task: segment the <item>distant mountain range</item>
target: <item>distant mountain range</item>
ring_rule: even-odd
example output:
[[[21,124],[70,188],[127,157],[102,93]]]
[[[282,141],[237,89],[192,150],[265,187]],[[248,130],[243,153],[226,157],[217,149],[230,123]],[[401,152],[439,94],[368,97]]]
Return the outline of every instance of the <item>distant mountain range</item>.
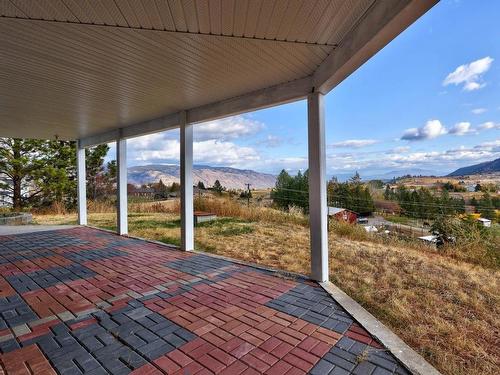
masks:
[[[439,175],[440,173],[435,171],[423,169],[415,168],[410,168],[408,169],[393,170],[388,172],[382,171],[360,170],[358,171],[363,181],[367,182],[366,181],[378,179],[385,181],[391,180],[395,178],[408,175],[415,176],[422,176]],[[348,181],[354,174],[354,172],[351,173],[333,173],[333,177],[334,176],[341,182]]]
[[[451,177],[454,176],[461,176],[479,174],[485,174],[497,172],[500,172],[500,158],[491,161],[485,162],[465,167],[460,168],[453,172],[447,175]]]
[[[206,187],[211,187],[217,178],[223,186],[229,189],[246,189],[246,184],[250,183],[252,189],[258,189],[271,188],[275,186],[276,176],[251,170],[244,170],[227,167],[215,167],[200,165],[193,166],[193,180],[195,185],[201,180]],[[146,165],[144,166],[136,166],[128,168],[128,181],[133,184],[139,185],[157,182],[161,179],[165,184],[169,185],[180,180],[180,167],[177,165]]]
[[[275,186],[276,176],[271,174],[257,172],[252,170],[245,170],[227,167],[216,167],[201,165],[195,165],[193,168],[193,176],[194,184],[202,181],[206,187],[211,187],[218,178],[223,186],[229,189],[246,189],[246,184],[250,182],[251,188],[258,189],[271,188]],[[134,166],[128,168],[128,181],[133,184],[139,185],[157,182],[161,179],[165,184],[169,185],[180,180],[180,169],[178,165],[155,165]],[[421,169],[404,169],[387,172],[373,173],[368,173],[365,171],[360,171],[361,176],[364,181],[375,179],[389,180],[395,177],[407,175],[418,176],[423,176],[440,175],[440,172]],[[457,176],[500,172],[500,158],[495,160],[461,168],[460,168],[446,176]],[[341,181],[345,181],[352,177],[353,173],[341,173],[335,176]]]

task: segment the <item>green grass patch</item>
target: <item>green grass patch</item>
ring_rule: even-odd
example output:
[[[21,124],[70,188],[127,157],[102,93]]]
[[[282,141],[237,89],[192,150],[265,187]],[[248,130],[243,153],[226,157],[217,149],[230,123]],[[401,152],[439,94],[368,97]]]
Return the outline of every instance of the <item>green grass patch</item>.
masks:
[[[179,237],[163,236],[158,239],[158,241],[162,242],[168,245],[171,245],[180,246],[180,239]]]
[[[97,223],[89,223],[90,226],[93,226],[97,228],[113,231],[115,231],[117,230],[117,226],[115,225],[105,225]]]
[[[166,221],[168,220],[141,219],[143,220],[135,220],[130,222],[130,226],[136,229],[145,229],[166,228],[180,228],[180,219],[172,220]]]
[[[251,225],[249,225],[250,221],[242,219],[226,217],[222,217],[212,221],[203,222],[197,225],[197,228],[205,228],[209,229],[211,233],[215,235],[226,236],[234,236],[246,234],[254,232],[255,228]]]
[[[224,236],[234,236],[252,233],[255,229],[252,226],[243,224],[231,224],[221,227],[215,229],[214,234]]]
[[[223,218],[218,218],[214,220],[210,221],[203,222],[196,225],[196,227],[201,228],[206,228],[219,227],[224,225],[242,223],[249,223],[252,221],[237,218],[227,217],[221,217]]]

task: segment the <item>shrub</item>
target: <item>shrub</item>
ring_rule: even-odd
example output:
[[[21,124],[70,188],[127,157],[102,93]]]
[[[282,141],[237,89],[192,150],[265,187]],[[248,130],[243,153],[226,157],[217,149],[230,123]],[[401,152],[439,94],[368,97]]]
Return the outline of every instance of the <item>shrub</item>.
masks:
[[[500,254],[498,250],[500,247],[500,239],[493,229],[485,227],[471,216],[462,219],[446,217],[439,217],[432,225],[431,230],[441,238],[444,244],[439,250],[455,258],[482,265],[488,267],[500,267]]]

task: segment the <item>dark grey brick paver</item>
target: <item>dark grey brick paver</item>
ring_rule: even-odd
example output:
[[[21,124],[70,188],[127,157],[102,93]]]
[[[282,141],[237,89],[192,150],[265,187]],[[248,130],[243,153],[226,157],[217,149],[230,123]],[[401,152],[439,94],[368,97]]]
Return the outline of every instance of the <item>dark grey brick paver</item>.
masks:
[[[325,328],[341,333],[345,333],[354,320],[321,288],[312,286],[305,284],[300,284],[288,292],[269,302],[265,305],[274,309],[302,319]]]
[[[330,351],[311,369],[311,374],[323,374],[327,375],[340,374],[371,375],[392,375],[396,374],[407,375],[411,374],[401,366],[393,356],[382,349],[377,349],[351,339],[347,337],[342,337]]]
[[[143,356],[151,360],[167,353],[183,345],[197,337],[192,333],[172,322],[168,319],[157,313],[148,309],[137,300],[129,302],[129,306],[109,314],[101,312],[95,315],[102,327],[109,327],[113,321],[118,325],[110,329],[111,333]]]
[[[5,278],[18,293],[23,293],[49,287],[64,281],[71,281],[93,277],[96,273],[84,266],[79,264],[73,264],[63,267],[54,267],[44,270],[40,270],[27,273],[9,276]]]
[[[128,255],[128,253],[124,251],[109,246],[98,249],[86,250],[82,250],[78,252],[66,252],[61,255],[68,259],[72,260],[76,262],[84,262],[94,260],[107,259],[109,258]]]
[[[14,236],[8,236],[7,238],[0,242],[0,255],[6,257],[11,261],[26,259],[30,259],[54,255],[54,250],[66,247],[71,247],[88,244],[88,242],[77,237],[66,235],[57,231],[46,231],[46,232],[19,234]]]
[[[197,254],[190,257],[166,263],[165,266],[186,273],[193,275],[208,274],[218,272],[218,275],[211,279],[213,281],[221,280],[228,277],[233,273],[238,270],[238,266],[231,262],[225,260],[212,257],[201,254]]]
[[[22,324],[30,322],[38,319],[38,317],[26,303],[21,297],[20,295],[16,294],[15,295],[7,297],[0,298],[0,326],[2,329],[7,327],[7,326],[11,327]]]

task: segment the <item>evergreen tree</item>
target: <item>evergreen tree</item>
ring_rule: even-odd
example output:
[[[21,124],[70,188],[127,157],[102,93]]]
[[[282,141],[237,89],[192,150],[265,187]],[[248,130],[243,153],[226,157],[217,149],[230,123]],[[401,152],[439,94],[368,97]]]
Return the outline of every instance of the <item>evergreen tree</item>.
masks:
[[[86,168],[87,190],[87,196],[91,199],[96,200],[100,194],[101,195],[103,190],[102,185],[104,171],[104,160],[109,150],[109,146],[106,144],[105,144],[85,149],[86,157]]]
[[[433,195],[429,189],[425,188],[421,188],[417,190],[409,191],[405,186],[399,186],[395,195],[396,198],[402,210],[402,214],[409,217],[424,219],[434,219],[437,215],[446,216],[451,216],[465,212],[465,201],[461,198],[457,198],[451,197],[447,190],[442,190],[441,195],[437,196]]]
[[[44,141],[27,139],[5,138],[0,138],[0,189],[12,205],[14,210],[18,210],[31,206],[50,205],[56,202],[61,203],[68,207],[74,206],[76,202],[76,142],[57,140]],[[86,150],[87,187],[89,197],[95,197],[96,183],[100,175],[104,158],[109,148],[106,144],[92,148]]]
[[[484,193],[482,198],[480,199],[479,204],[478,212],[480,213],[482,217],[487,219],[494,220],[495,218],[495,208],[493,204],[493,201],[489,193]]]
[[[360,184],[346,183],[340,183],[330,180],[327,186],[328,198],[328,205],[330,206],[348,209],[363,215],[370,215],[375,209],[373,200],[369,188]]]
[[[43,194],[38,204],[50,205],[56,202],[67,207],[74,207],[76,203],[76,146],[74,142],[57,140],[53,140],[45,142],[45,152],[44,157],[45,161],[44,172],[40,179],[39,184],[43,190]]]
[[[205,186],[203,182],[204,181],[199,180],[201,181],[198,181],[197,187],[202,190],[206,190]]]
[[[492,198],[492,202],[495,209],[500,209],[500,196],[497,195]]]
[[[245,199],[252,198],[252,194],[251,190],[245,190],[240,193],[240,198]]]
[[[470,205],[474,207],[474,212],[477,212],[477,209],[479,204],[476,198],[474,197],[473,196],[470,202]]]
[[[276,182],[275,187],[271,193],[271,197],[277,207],[287,210],[293,206],[300,207],[307,214],[309,207],[309,196],[308,171],[303,173],[299,171],[296,176],[291,176],[283,169],[278,176]]]
[[[292,183],[292,177],[283,169],[278,175],[276,180],[275,187],[271,193],[271,197],[275,205],[280,208],[288,210],[290,204],[289,197],[290,192],[288,190]]]
[[[351,183],[355,184],[359,184],[361,183],[361,179],[360,174],[356,171],[354,176],[350,178]]]
[[[214,182],[214,184],[212,188],[216,193],[220,194],[224,191],[224,187],[223,187],[218,179]]]
[[[0,176],[2,176],[0,183],[0,188],[7,200],[11,202],[14,210],[20,210],[33,203],[42,194],[43,190],[38,184],[43,174],[44,164],[45,142],[38,140],[11,138],[0,138]]]
[[[170,187],[170,192],[175,193],[180,191],[180,184],[175,182],[173,182]]]
[[[155,190],[155,196],[162,198],[166,198],[168,196],[169,188],[163,182],[161,178],[157,183],[153,185],[153,189]]]

